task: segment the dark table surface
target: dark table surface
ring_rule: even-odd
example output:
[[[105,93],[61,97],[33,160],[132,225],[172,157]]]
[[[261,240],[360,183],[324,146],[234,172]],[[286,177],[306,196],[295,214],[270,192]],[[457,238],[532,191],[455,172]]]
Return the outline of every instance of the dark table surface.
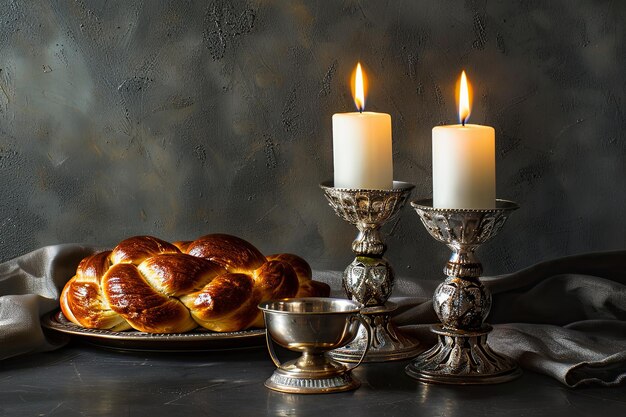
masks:
[[[317,416],[342,415],[349,416],[543,416],[626,416],[626,387],[610,388],[593,387],[569,389],[548,377],[529,372],[513,382],[488,386],[459,386],[423,385],[404,375],[405,362],[366,364],[356,370],[354,375],[362,381],[361,388],[353,392],[322,395],[296,395],[274,392],[265,388],[263,382],[273,371],[274,367],[264,348],[200,353],[166,353],[113,351],[84,344],[74,343],[57,351],[0,361],[0,416],[152,416]]]

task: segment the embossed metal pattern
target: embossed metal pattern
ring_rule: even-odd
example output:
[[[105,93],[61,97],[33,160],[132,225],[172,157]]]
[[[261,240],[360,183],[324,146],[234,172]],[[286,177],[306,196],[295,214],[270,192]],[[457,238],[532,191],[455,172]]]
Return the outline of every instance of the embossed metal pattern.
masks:
[[[492,298],[489,292],[479,280],[475,279],[467,279],[455,277],[447,277],[445,281],[438,286],[434,293],[433,302],[433,306],[437,315],[444,327],[454,329],[476,329],[481,327],[491,308]]]
[[[350,372],[335,376],[323,378],[311,378],[293,377],[286,374],[282,374],[277,371],[265,382],[266,387],[281,392],[301,394],[316,394],[338,392],[353,390],[360,386],[360,381],[351,376]]]
[[[377,190],[334,188],[331,180],[320,185],[330,205],[338,216],[357,227],[359,234],[352,244],[353,251],[358,255],[366,255],[375,256],[384,254],[385,247],[379,232],[380,227],[398,214],[412,192],[414,185],[406,182],[394,181],[394,188],[390,190]]]
[[[342,284],[347,296],[365,306],[379,306],[384,304],[389,298],[392,291],[395,278],[393,270],[387,261],[382,258],[375,258],[359,256],[347,267],[343,274]]]
[[[409,376],[425,382],[460,384],[485,384],[505,382],[518,377],[521,373],[514,361],[493,351],[486,342],[487,334],[491,331],[491,327],[487,326],[481,331],[462,333],[451,331],[447,331],[440,326],[434,326],[433,331],[438,334],[438,342],[434,347],[420,355],[406,367],[406,372]]]
[[[496,200],[496,207],[491,209],[454,209],[436,208],[432,206],[432,199],[411,201],[411,206],[416,210],[430,235],[439,241],[448,245],[466,245],[474,247],[488,241],[498,233],[508,218],[511,212],[519,208],[518,204],[514,202],[500,199]]]

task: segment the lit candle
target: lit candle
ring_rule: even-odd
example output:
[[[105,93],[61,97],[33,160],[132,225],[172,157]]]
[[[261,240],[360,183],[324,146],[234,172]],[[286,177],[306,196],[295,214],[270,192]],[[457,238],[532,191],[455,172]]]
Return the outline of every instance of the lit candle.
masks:
[[[354,79],[354,99],[358,112],[334,114],[332,118],[333,132],[334,178],[334,186],[338,188],[367,189],[393,189],[392,139],[391,120],[390,114],[370,112],[364,112],[365,96],[365,82],[360,63],[356,67]]]
[[[468,208],[472,209],[491,208],[495,207],[496,192],[495,167],[495,131],[493,127],[466,123],[470,113],[470,91],[464,70],[461,76],[459,92],[459,114],[461,125],[438,126],[432,129],[433,177],[433,206],[440,208]]]

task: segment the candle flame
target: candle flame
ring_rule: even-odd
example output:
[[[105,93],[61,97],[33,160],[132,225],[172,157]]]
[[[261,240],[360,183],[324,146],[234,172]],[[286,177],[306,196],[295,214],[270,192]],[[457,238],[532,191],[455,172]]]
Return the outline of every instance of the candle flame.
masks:
[[[458,91],[459,117],[460,121],[464,126],[467,121],[470,115],[471,111],[471,86],[467,80],[467,77],[465,71],[462,71],[458,87]]]
[[[362,68],[360,62],[358,62],[355,71],[353,75],[353,81],[352,90],[355,104],[359,112],[363,112],[365,104],[365,99],[366,79],[363,73]]]

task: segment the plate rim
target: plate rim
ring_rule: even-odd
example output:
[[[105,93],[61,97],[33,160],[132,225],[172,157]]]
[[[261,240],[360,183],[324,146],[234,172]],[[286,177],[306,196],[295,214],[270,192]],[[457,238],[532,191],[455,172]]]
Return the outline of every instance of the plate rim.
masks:
[[[54,310],[43,315],[41,320],[41,324],[44,328],[69,335],[99,340],[101,345],[107,341],[118,342],[133,342],[142,343],[151,342],[155,344],[154,350],[163,350],[167,347],[160,348],[164,341],[167,345],[179,342],[188,342],[192,341],[199,344],[203,342],[207,342],[206,350],[213,350],[210,345],[210,342],[224,342],[233,341],[233,347],[237,347],[236,342],[243,339],[247,340],[258,338],[260,339],[265,337],[266,329],[252,329],[233,332],[212,332],[208,330],[196,331],[193,330],[186,333],[165,333],[161,334],[141,332],[136,330],[122,331],[121,332],[101,329],[91,329],[81,327],[69,321],[63,314],[61,310]],[[190,349],[180,349],[183,350],[192,350]]]

